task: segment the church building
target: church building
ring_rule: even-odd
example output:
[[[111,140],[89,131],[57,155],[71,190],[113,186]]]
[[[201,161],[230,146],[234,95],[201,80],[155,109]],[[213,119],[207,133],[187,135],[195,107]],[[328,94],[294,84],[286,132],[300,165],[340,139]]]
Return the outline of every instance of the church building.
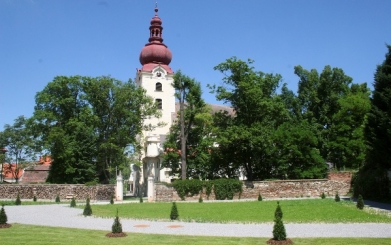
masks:
[[[147,190],[147,180],[153,178],[154,182],[158,181],[163,182],[170,182],[170,169],[165,168],[161,169],[160,165],[162,161],[163,148],[163,144],[176,115],[175,112],[175,91],[172,85],[174,73],[169,65],[172,58],[172,53],[163,42],[162,34],[163,34],[162,20],[158,17],[158,9],[156,5],[155,10],[155,15],[150,22],[148,43],[142,48],[139,59],[142,66],[137,72],[135,79],[136,84],[142,87],[146,90],[146,94],[154,99],[162,115],[160,118],[151,117],[144,121],[144,126],[161,124],[164,126],[154,127],[150,130],[144,130],[140,138],[140,142],[143,147],[140,158],[143,166],[139,169],[133,165],[132,170],[131,180],[135,182],[135,193],[138,193],[137,189],[141,187],[144,194]],[[137,187],[138,183],[141,186]]]

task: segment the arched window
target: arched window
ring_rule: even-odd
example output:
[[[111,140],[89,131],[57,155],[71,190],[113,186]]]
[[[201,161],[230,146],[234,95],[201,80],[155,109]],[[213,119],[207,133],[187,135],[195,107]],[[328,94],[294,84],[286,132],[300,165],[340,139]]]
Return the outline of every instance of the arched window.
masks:
[[[155,101],[157,105],[158,110],[159,109],[162,109],[162,99],[156,99]]]
[[[155,90],[158,91],[162,91],[162,84],[159,82],[157,82],[155,86]]]

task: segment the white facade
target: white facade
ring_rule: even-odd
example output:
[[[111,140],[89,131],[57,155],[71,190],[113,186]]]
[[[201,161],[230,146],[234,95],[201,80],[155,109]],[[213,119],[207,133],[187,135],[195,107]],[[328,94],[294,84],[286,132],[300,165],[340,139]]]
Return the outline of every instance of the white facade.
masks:
[[[163,145],[165,138],[168,133],[173,121],[173,115],[175,115],[175,91],[172,85],[173,81],[173,74],[168,73],[162,66],[158,65],[151,72],[139,70],[135,80],[137,84],[145,89],[147,95],[153,98],[157,104],[161,105],[161,117],[159,118],[152,117],[145,120],[143,125],[151,125],[153,129],[144,131],[143,132],[140,138],[141,144],[143,148],[141,152],[141,158],[143,165],[141,169],[140,184],[146,193],[147,189],[148,178],[153,177],[153,181],[166,182],[170,182],[171,180],[169,173],[171,169],[165,168],[161,169],[162,156],[163,152]],[[160,124],[164,126],[156,126]]]

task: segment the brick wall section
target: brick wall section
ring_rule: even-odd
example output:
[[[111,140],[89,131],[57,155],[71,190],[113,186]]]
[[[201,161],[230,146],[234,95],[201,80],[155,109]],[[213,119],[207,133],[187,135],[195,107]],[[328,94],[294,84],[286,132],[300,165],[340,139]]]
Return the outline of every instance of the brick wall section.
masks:
[[[73,185],[65,184],[48,184],[44,185],[32,184],[27,185],[19,184],[0,184],[0,199],[16,199],[18,192],[21,199],[33,199],[34,194],[39,200],[54,200],[58,194],[61,200],[65,200],[69,195],[74,195],[75,199],[80,200],[85,200],[88,196],[92,200],[110,200],[111,194],[115,195],[115,185],[104,185],[88,186],[77,184]]]
[[[328,174],[327,179],[297,180],[260,181],[243,181],[243,191],[240,198],[245,199],[256,199],[260,192],[263,198],[311,197],[319,197],[323,191],[327,195],[334,196],[337,191],[341,195],[346,195],[350,190],[352,174],[351,172],[332,172]],[[177,201],[181,200],[174,188],[168,187],[164,184],[156,183],[154,196],[156,201],[162,201],[166,202],[173,201]],[[191,197],[186,197],[186,200],[199,200],[199,195]],[[211,200],[215,199],[213,191],[209,198]],[[203,193],[203,199],[207,201],[207,196]],[[233,199],[238,199],[240,195],[235,195]]]

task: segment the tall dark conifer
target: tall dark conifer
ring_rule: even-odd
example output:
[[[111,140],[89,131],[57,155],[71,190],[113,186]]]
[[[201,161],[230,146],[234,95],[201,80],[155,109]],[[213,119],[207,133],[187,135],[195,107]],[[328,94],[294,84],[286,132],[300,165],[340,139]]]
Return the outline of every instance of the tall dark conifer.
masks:
[[[367,123],[365,129],[365,138],[368,146],[367,151],[366,162],[363,168],[359,171],[357,179],[355,183],[354,192],[355,196],[361,193],[368,198],[377,199],[382,199],[389,196],[389,192],[388,188],[389,184],[389,180],[387,177],[387,171],[391,169],[391,132],[390,128],[391,114],[391,46],[387,44],[388,52],[386,58],[382,64],[377,66],[373,84],[374,88],[373,95],[371,99],[371,108],[367,118]]]

